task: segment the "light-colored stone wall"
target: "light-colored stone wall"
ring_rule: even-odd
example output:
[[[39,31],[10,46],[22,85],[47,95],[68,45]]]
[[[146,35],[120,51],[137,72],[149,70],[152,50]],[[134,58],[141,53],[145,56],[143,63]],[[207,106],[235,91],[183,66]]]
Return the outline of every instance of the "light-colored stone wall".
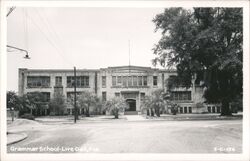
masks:
[[[112,99],[110,98],[115,97],[115,93],[120,93],[122,96],[124,92],[127,93],[131,92],[135,94],[136,106],[136,111],[140,111],[141,101],[140,94],[145,92],[145,96],[150,95],[154,90],[161,89],[167,90],[166,87],[166,80],[172,75],[177,75],[176,71],[170,70],[162,70],[148,67],[128,66],[122,66],[118,67],[114,67],[102,68],[97,70],[77,69],[76,76],[89,76],[89,87],[77,88],[77,92],[86,91],[96,93],[98,97],[102,98],[102,92],[106,92],[106,96],[107,100]],[[73,70],[48,70],[26,69],[19,69],[19,84],[18,86],[20,95],[30,92],[37,92],[35,91],[44,92],[50,92],[50,96],[52,99],[54,94],[55,78],[57,76],[62,76],[62,85],[63,93],[67,98],[67,92],[74,92],[74,88],[67,88],[67,76],[74,76]],[[180,87],[172,89],[174,91],[191,91],[191,100],[186,101],[182,101],[176,102],[182,107],[192,107],[192,113],[198,113],[202,110],[196,108],[196,104],[200,102],[204,102],[203,93],[203,88],[198,86],[193,85],[193,86],[189,88],[185,88]],[[129,87],[117,86],[112,86],[112,76],[147,76],[147,86],[133,86]],[[50,87],[46,88],[27,88],[27,76],[50,76]],[[106,76],[106,87],[102,87],[102,76]],[[153,76],[157,76],[157,86],[153,86]]]

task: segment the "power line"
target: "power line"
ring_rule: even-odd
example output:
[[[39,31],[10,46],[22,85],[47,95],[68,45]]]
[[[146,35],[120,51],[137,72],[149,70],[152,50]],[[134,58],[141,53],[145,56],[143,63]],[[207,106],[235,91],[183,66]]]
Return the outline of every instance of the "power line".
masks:
[[[41,21],[44,23],[47,29],[49,36],[50,34],[51,39],[55,40],[52,42],[56,42],[57,39],[57,43],[53,43],[56,44],[58,44],[59,43],[61,47],[58,49],[62,49],[59,51],[62,51],[58,54],[61,54],[61,52],[65,54],[66,54],[63,49],[63,45],[60,40],[61,40],[58,35],[57,33],[52,26],[51,24],[50,26],[49,20],[45,17],[47,16],[42,16],[38,10],[36,8],[35,10],[36,12]],[[65,55],[61,55],[63,58],[64,59],[67,61],[69,61],[69,65],[70,63],[72,66],[72,62],[68,60],[68,59],[63,56]],[[56,39],[53,39],[54,38]]]
[[[61,52],[59,48],[57,48],[57,47],[53,41],[51,41],[41,28],[39,26],[33,19],[34,18],[31,18],[28,14],[27,16],[31,21],[37,28],[45,37],[48,42],[55,48],[58,53],[59,56],[66,62],[70,65],[73,66],[71,62],[67,60],[64,56],[60,54]]]

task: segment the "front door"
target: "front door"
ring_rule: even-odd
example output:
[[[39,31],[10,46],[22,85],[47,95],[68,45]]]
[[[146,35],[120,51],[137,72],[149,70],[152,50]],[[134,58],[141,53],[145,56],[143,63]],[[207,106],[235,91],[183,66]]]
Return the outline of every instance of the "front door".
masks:
[[[132,99],[127,99],[126,101],[128,104],[129,108],[125,110],[128,111],[136,111],[136,100]]]

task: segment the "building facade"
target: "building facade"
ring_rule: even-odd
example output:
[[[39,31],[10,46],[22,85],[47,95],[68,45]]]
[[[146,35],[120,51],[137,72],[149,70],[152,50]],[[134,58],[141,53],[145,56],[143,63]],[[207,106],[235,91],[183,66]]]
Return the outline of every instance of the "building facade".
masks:
[[[77,94],[86,91],[93,92],[104,101],[108,100],[114,97],[124,97],[129,105],[129,109],[126,110],[127,113],[142,113],[141,105],[144,97],[150,95],[154,90],[161,89],[167,92],[166,85],[166,81],[169,77],[177,75],[176,71],[172,70],[165,70],[147,67],[133,66],[119,66],[117,67],[111,67],[94,70],[84,69],[78,69],[76,72],[76,80]],[[48,101],[52,98],[56,92],[60,92],[67,98],[71,97],[74,92],[74,75],[73,70],[56,70],[52,69],[48,70],[32,69],[27,69],[21,68],[19,71],[19,95],[35,92],[41,92],[46,96]],[[171,89],[171,97],[180,107],[178,110],[179,113],[188,113],[219,112],[219,108],[214,105],[207,105],[202,108],[197,107],[197,103],[204,102],[203,95],[203,88],[196,85],[194,85],[190,88],[184,88],[180,87]],[[68,114],[72,113],[73,106],[68,106]]]

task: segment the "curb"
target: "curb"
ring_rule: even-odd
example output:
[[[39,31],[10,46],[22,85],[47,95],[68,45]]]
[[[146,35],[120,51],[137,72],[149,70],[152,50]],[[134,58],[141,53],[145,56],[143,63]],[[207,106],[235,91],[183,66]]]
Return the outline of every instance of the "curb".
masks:
[[[21,137],[12,141],[8,142],[8,139],[7,140],[7,146],[13,144],[14,144],[21,141],[26,139],[28,136],[26,133],[12,133],[8,132],[7,138],[8,138],[8,135],[14,134],[19,135],[23,135]]]

